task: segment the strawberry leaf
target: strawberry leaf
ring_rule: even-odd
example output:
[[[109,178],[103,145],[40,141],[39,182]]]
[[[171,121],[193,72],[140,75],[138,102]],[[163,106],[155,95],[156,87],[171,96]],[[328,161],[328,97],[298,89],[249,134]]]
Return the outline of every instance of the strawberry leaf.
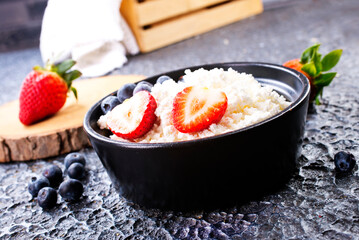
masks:
[[[319,96],[323,96],[321,95],[323,94],[320,93],[316,94],[315,99],[315,103],[316,105],[320,105],[321,103],[319,97]]]
[[[78,96],[77,89],[73,87],[70,88],[74,95],[77,100],[78,98]]]
[[[332,51],[323,57],[322,61],[321,62],[323,69],[321,70],[325,71],[328,71],[334,67],[339,61],[342,54],[342,49],[337,49]]]
[[[310,76],[312,77],[316,75],[317,75],[317,70],[315,65],[314,62],[309,62],[311,63],[308,63],[304,65],[302,65],[304,66],[300,69],[305,72]]]
[[[315,76],[317,76],[321,74],[322,70],[321,56],[322,55],[317,52],[314,52],[312,57],[312,61],[314,64],[316,69],[316,73]]]
[[[46,69],[38,65],[37,65],[33,67],[33,70],[38,71],[43,71]]]
[[[75,79],[80,77],[82,74],[81,72],[77,70],[73,70],[73,71],[68,72],[64,74],[63,75],[64,80],[68,83],[69,86],[71,86],[71,82]]]
[[[56,65],[55,64],[56,70],[56,72],[61,76],[73,67],[76,63],[75,61],[71,59],[68,59],[64,61]]]
[[[332,73],[327,73],[319,75],[314,81],[313,84],[318,87],[320,88],[330,85],[330,84],[336,75],[336,72],[330,72]]]
[[[316,105],[320,105],[321,104],[320,99],[321,97],[322,99],[323,91],[323,87],[318,87],[320,88],[315,88],[317,89],[316,92],[315,96],[314,97],[315,103]]]
[[[320,44],[316,44],[306,49],[302,54],[300,62],[303,64],[305,64],[309,62],[315,52],[318,52],[318,50],[320,46]]]

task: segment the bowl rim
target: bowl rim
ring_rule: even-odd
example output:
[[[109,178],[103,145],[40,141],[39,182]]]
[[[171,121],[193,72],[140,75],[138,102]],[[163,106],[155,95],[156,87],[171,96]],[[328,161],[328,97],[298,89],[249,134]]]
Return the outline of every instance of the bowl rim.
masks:
[[[131,142],[115,140],[97,133],[91,126],[90,121],[91,116],[94,111],[100,104],[102,100],[113,93],[108,94],[94,104],[87,112],[84,117],[83,126],[88,135],[100,141],[102,141],[108,144],[116,145],[128,148],[141,148],[145,149],[181,147],[198,142],[214,141],[219,138],[227,137],[242,132],[252,129],[271,121],[284,115],[291,111],[303,102],[310,93],[310,83],[308,78],[303,74],[290,68],[277,64],[261,62],[224,62],[222,63],[215,63],[190,66],[169,71],[148,77],[137,82],[169,74],[176,71],[183,71],[187,69],[212,68],[222,68],[218,65],[223,65],[223,68],[227,67],[230,68],[234,65],[243,66],[259,66],[271,68],[286,72],[296,77],[303,85],[303,89],[297,99],[291,103],[288,107],[276,114],[259,122],[250,125],[246,127],[215,135],[196,139],[173,142],[144,143]]]

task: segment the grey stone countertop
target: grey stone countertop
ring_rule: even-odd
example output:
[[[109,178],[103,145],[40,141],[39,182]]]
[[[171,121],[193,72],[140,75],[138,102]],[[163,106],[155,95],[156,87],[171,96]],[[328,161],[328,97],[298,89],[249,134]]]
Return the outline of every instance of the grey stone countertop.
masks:
[[[80,150],[86,155],[88,175],[84,182],[85,189],[83,198],[77,203],[67,203],[59,197],[56,207],[48,211],[43,211],[31,197],[27,190],[27,184],[32,177],[40,175],[43,167],[52,162],[64,169],[63,156],[21,163],[0,164],[0,239],[359,239],[359,175],[356,169],[353,174],[340,178],[335,175],[333,158],[335,153],[342,150],[349,151],[359,160],[359,97],[358,93],[359,61],[359,2],[355,0],[303,0],[294,5],[268,10],[261,14],[152,52],[131,57],[126,65],[110,74],[143,74],[148,76],[188,66],[209,63],[239,61],[260,61],[280,64],[287,60],[298,57],[303,50],[317,41],[322,44],[320,52],[325,53],[338,48],[343,48],[342,59],[335,68],[338,75],[330,86],[324,90],[322,105],[316,107],[316,113],[308,115],[302,153],[299,159],[299,171],[281,191],[243,205],[214,211],[178,212],[145,209],[128,202],[115,191],[96,153],[91,148]],[[19,51],[0,54],[0,104],[16,99],[23,78],[32,66],[42,62],[38,48]],[[240,189],[240,184],[232,186]]]

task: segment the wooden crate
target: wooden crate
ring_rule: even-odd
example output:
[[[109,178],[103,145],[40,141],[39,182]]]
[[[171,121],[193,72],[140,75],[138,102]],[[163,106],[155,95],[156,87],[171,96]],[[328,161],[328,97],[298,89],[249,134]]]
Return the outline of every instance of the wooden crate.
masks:
[[[263,8],[261,0],[168,0],[148,0],[142,1],[134,0],[123,0],[120,11],[130,26],[137,40],[141,52],[148,52],[188,38],[214,29],[234,22],[262,12]]]

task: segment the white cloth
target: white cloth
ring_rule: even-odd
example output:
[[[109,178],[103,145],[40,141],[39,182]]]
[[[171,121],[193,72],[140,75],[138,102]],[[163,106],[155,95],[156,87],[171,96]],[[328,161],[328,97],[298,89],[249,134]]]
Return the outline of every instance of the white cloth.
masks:
[[[69,58],[77,61],[75,68],[81,71],[85,77],[100,76],[122,66],[127,60],[126,55],[133,55],[138,53],[139,49],[135,39],[130,29],[125,21],[120,14],[119,8],[122,0],[49,0],[44,15],[42,25],[40,40],[40,50],[43,62],[47,62],[49,60],[57,62]]]

